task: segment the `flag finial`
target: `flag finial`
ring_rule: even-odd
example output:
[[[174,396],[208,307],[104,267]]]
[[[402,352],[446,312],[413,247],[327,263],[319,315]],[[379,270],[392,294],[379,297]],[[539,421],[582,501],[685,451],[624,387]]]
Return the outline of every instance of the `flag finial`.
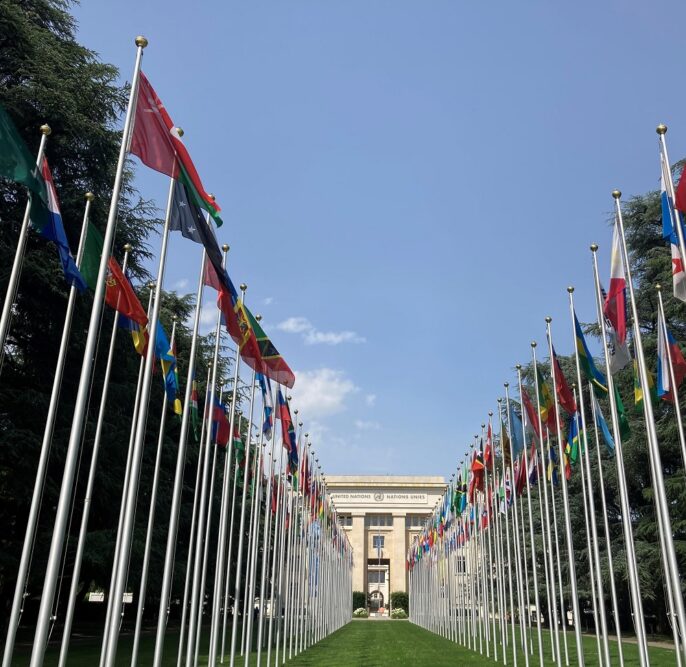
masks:
[[[257,314],[255,317],[256,321],[260,322],[262,320],[262,316],[261,314]]]
[[[492,417],[493,416],[493,412],[491,411],[489,411],[489,417]]]
[[[516,364],[515,368],[519,371],[520,369],[521,371],[522,366],[521,364]]]
[[[94,193],[90,192],[91,191],[85,193],[85,199],[92,202],[95,198],[95,197]]]
[[[508,388],[509,386],[509,382],[505,382],[504,385],[505,388]]]
[[[46,136],[50,135],[52,131],[50,127],[47,123],[40,126],[40,130],[42,134]]]
[[[594,243],[593,242],[590,246],[590,250],[595,253],[598,249],[598,244]]]
[[[481,426],[482,429],[485,428],[486,424],[485,426],[485,423],[482,423]]]
[[[240,287],[241,291],[244,292],[247,290],[247,284],[243,283],[241,283],[239,287]]]
[[[567,287],[567,290],[570,295],[571,294],[573,293],[575,288],[571,285]]]
[[[612,191],[612,197],[616,200],[618,200],[621,196],[621,191],[617,189],[616,189]]]
[[[531,343],[531,347],[536,349],[537,345],[536,341],[532,341]]]
[[[656,128],[656,132],[660,135],[662,135],[666,134],[668,127],[664,124],[660,123]]]
[[[135,39],[135,45],[143,49],[147,47],[148,43],[148,39],[141,35],[138,35]]]
[[[655,287],[658,292],[660,292],[662,288],[661,284],[659,283],[657,283]]]
[[[548,323],[548,324],[552,322],[552,318],[550,316],[546,316],[545,319],[546,323]]]
[[[225,253],[229,251],[230,247],[228,244],[223,244],[222,247],[222,249]]]
[[[123,250],[126,252],[131,252],[132,248],[132,246],[130,243],[126,243],[123,247]]]

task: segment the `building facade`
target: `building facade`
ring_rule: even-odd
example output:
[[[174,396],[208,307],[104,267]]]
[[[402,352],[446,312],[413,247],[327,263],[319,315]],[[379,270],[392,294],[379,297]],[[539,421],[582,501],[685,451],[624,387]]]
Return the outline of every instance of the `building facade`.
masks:
[[[387,613],[391,593],[408,591],[406,564],[407,549],[440,499],[446,487],[444,478],[440,476],[336,476],[326,475],[326,482],[329,493],[353,548],[354,565],[353,572],[353,590],[367,592],[371,613]]]

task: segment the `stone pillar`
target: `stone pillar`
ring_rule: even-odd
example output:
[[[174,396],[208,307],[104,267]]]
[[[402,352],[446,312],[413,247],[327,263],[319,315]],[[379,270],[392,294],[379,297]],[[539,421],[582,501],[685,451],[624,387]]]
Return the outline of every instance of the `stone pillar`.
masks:
[[[399,591],[402,592],[407,592],[407,581],[405,565],[407,549],[406,513],[393,513],[393,529],[391,550],[389,550],[391,567],[390,578],[390,593]]]
[[[367,592],[367,553],[368,555],[365,525],[365,520],[364,513],[356,513],[352,512],[352,528],[348,531],[348,535],[353,551],[354,563],[352,581],[353,591],[360,591]]]

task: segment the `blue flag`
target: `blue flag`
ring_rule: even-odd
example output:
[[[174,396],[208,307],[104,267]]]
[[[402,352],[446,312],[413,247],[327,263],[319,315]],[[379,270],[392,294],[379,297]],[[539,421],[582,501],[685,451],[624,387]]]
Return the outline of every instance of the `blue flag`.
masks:
[[[594,405],[594,410],[597,429],[599,428],[603,436],[607,448],[610,455],[613,456],[615,451],[615,444],[612,436],[609,430],[608,425],[604,417],[597,399],[593,393],[592,398]]]

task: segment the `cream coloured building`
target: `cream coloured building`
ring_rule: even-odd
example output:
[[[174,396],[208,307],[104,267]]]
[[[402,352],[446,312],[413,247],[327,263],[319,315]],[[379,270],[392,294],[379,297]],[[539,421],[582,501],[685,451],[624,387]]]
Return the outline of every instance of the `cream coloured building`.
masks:
[[[372,611],[383,608],[387,610],[391,592],[408,591],[407,575],[405,563],[408,547],[442,496],[446,486],[443,476],[338,476],[326,475],[326,482],[328,491],[353,548],[354,565],[353,574],[353,591],[367,591]]]

